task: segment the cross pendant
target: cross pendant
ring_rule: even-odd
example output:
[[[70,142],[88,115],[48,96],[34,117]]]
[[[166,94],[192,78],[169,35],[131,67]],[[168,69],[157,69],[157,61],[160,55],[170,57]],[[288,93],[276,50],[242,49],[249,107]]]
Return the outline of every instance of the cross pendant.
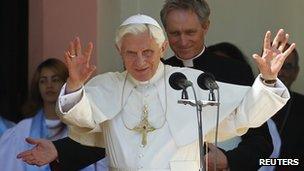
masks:
[[[155,130],[157,130],[149,123],[148,118],[147,106],[146,105],[144,106],[143,117],[139,124],[132,129],[132,130],[137,132],[141,134],[142,134],[142,145],[145,147],[147,144],[147,133],[151,132]]]

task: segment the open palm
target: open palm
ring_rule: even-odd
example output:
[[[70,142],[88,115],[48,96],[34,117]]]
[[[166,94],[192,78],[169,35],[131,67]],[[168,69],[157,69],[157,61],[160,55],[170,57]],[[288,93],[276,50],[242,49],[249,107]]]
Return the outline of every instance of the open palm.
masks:
[[[27,138],[26,141],[30,144],[35,145],[35,147],[29,150],[24,151],[17,155],[17,158],[19,158],[23,160],[25,162],[31,165],[44,166],[42,165],[48,164],[55,160],[58,156],[57,150],[52,142],[52,141],[47,140],[43,139],[37,139]]]
[[[253,57],[254,58],[256,63],[263,78],[267,80],[273,80],[277,78],[278,73],[283,65],[285,60],[295,47],[295,45],[293,42],[291,45],[288,49],[284,49],[288,41],[289,37],[289,35],[285,33],[283,29],[280,29],[274,39],[272,43],[271,40],[271,32],[267,31],[265,35],[263,48],[263,52],[262,56],[257,55],[259,54],[254,54]]]
[[[93,46],[92,42],[89,43],[86,48],[82,51],[81,42],[80,44],[80,40],[78,37],[74,39],[76,40],[70,42],[68,49],[64,56],[66,61],[69,73],[69,77],[67,81],[67,91],[70,92],[76,91],[78,89],[88,80],[93,72],[96,68],[95,66],[90,64],[90,60],[93,48]]]

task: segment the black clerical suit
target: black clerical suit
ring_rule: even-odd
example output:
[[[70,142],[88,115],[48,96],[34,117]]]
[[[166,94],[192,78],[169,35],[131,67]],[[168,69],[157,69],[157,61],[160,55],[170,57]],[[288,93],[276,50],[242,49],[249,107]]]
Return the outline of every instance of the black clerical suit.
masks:
[[[300,165],[298,166],[276,166],[276,170],[284,171],[288,171],[292,170],[295,171],[304,171],[304,114],[303,109],[304,99],[304,95],[299,94],[294,92],[290,92],[291,97],[287,104],[275,115],[272,118],[276,125],[280,135],[281,139],[281,147],[280,154],[279,158],[288,159],[299,159]]]
[[[244,170],[249,171],[256,171],[259,167],[259,159],[268,158],[271,154],[273,150],[273,146],[271,136],[268,129],[267,122],[260,127],[253,129],[249,129],[247,133],[241,137],[242,141],[239,143],[238,148],[232,150],[226,151],[222,150],[225,154],[228,160],[230,171],[240,171]],[[247,85],[251,86],[254,81],[254,77],[251,69],[249,65],[245,63],[231,58],[220,56],[208,51],[207,47],[204,52],[198,57],[193,60],[193,68],[201,70],[205,72],[212,73],[217,81],[235,84],[243,85]],[[169,65],[184,67],[183,62],[175,56],[172,57],[162,62]]]
[[[59,162],[55,161],[51,163],[51,167],[52,171],[76,171],[84,168],[96,162],[105,157],[105,149],[103,148],[84,146],[77,142],[67,137],[66,138],[60,139],[53,142],[56,148],[57,149]]]

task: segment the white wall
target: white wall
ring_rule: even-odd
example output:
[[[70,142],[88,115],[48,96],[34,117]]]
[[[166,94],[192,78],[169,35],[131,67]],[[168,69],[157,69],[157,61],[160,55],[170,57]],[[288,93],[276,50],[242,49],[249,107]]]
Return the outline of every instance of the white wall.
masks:
[[[122,62],[120,57],[116,50],[116,48],[114,42],[116,28],[118,27],[121,21],[121,4],[120,0],[99,0],[98,3],[98,15],[97,20],[98,24],[98,36],[96,48],[97,48],[98,60],[97,65],[98,73],[101,73],[111,71],[122,71]]]
[[[296,42],[300,58],[304,53],[304,44],[303,39],[304,23],[302,17],[304,13],[301,9],[304,5],[304,0],[298,0],[287,1],[283,0],[225,0],[209,0],[211,11],[211,24],[206,41],[207,46],[218,42],[227,41],[231,42],[237,45],[248,57],[249,62],[254,66],[251,56],[254,53],[260,53],[264,35],[267,30],[275,32],[280,28],[283,28],[290,33],[290,38],[292,42]],[[102,22],[99,23],[100,36],[99,37],[100,42],[98,46],[102,56],[99,63],[103,71],[122,69],[120,60],[112,45],[114,42],[114,29],[125,19],[129,16],[138,13],[146,14],[152,16],[160,22],[159,12],[163,4],[164,0],[100,0],[100,16]],[[302,69],[296,81],[293,86],[293,90],[304,94],[304,60],[300,59],[300,65]],[[104,58],[113,60],[113,62],[108,61]],[[171,56],[172,52],[166,55]],[[109,58],[110,56],[114,58]]]

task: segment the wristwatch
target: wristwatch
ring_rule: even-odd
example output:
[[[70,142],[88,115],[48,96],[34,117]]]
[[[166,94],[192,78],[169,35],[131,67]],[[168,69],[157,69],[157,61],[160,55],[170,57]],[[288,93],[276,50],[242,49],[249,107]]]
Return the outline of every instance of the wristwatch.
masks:
[[[263,84],[266,84],[264,85],[274,87],[277,81],[277,79],[267,80],[260,76],[260,78]]]

